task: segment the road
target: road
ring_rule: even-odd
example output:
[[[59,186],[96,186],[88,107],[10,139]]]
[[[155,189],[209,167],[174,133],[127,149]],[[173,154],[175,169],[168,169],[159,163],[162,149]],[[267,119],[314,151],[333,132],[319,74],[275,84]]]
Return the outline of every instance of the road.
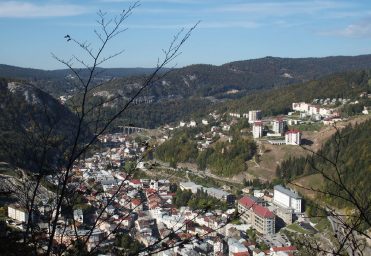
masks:
[[[340,244],[344,244],[344,249],[346,250],[347,254],[351,256],[356,255],[366,255],[362,252],[361,252],[359,248],[355,248],[355,247],[351,240],[353,239],[353,238],[357,240],[357,236],[355,231],[351,231],[347,229],[346,228],[342,222],[342,221],[341,217],[332,215],[332,211],[331,211],[328,217],[327,217],[331,224],[333,231],[335,234],[337,239]]]

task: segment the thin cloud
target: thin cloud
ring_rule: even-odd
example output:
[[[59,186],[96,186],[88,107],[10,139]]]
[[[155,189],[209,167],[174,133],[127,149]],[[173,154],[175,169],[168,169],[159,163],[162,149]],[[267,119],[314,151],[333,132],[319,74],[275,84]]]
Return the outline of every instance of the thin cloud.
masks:
[[[140,2],[158,3],[167,3],[184,4],[196,4],[202,2],[201,0],[140,0]],[[134,1],[132,0],[100,0],[100,2],[109,3],[119,3],[124,2],[131,3]]]
[[[285,2],[267,2],[235,4],[226,5],[212,9],[211,11],[218,12],[225,12],[244,13],[260,15],[265,15],[282,16],[302,14],[312,14],[317,13],[323,11],[343,9],[344,8],[350,7],[350,4],[338,1],[308,1],[304,2],[298,1],[292,2],[287,1]]]
[[[231,21],[221,22],[206,22],[200,21],[202,22],[198,25],[198,29],[208,29],[229,28],[239,28],[252,29],[260,27],[262,24],[257,23],[252,21],[235,21],[229,22]],[[188,23],[185,23],[181,24],[138,24],[128,25],[128,28],[145,29],[175,29],[188,28],[194,26],[194,24]]]
[[[352,38],[370,38],[371,36],[371,24],[368,22],[360,22],[362,23],[355,24],[351,24],[343,28],[339,29],[330,30],[324,31],[318,33],[319,35],[328,36],[336,36]]]
[[[79,5],[67,4],[35,4],[28,2],[8,1],[0,2],[0,18],[32,18],[53,17],[76,16],[85,13],[89,11],[88,8]]]

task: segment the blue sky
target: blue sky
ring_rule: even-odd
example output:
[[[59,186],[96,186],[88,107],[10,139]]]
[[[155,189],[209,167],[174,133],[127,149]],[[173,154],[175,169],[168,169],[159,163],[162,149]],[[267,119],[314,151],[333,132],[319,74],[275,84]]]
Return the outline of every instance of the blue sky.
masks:
[[[124,48],[124,53],[103,65],[109,67],[151,67],[155,65],[162,49],[167,47],[173,36],[182,28],[189,28],[200,20],[201,22],[182,50],[182,55],[173,63],[180,67],[191,64],[202,63],[219,65],[231,61],[258,58],[266,56],[291,57],[318,57],[334,55],[355,55],[371,53],[371,1],[313,0],[309,1],[245,0],[142,0],[124,25],[129,29],[110,43],[105,54],[111,54]],[[25,67],[49,69],[65,68],[50,56],[52,52],[65,59],[80,52],[63,38],[66,33],[83,41],[88,40],[94,46],[97,41],[93,32],[96,27],[96,11],[101,10],[107,12],[107,15],[116,15],[123,9],[127,8],[134,1],[120,0],[11,0],[0,0],[0,28],[1,34],[0,63]]]

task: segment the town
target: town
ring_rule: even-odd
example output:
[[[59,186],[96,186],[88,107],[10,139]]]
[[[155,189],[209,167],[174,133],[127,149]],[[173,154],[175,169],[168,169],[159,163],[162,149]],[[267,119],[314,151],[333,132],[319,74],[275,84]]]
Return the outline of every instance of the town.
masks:
[[[302,145],[302,133],[297,129],[288,129],[288,127],[304,124],[320,123],[327,125],[342,120],[336,109],[328,107],[337,102],[341,104],[349,102],[349,99],[315,99],[311,105],[303,102],[292,104],[292,111],[285,116],[263,118],[262,110],[252,110],[247,113],[231,113],[225,114],[211,113],[199,123],[194,120],[187,122],[181,121],[178,126],[167,125],[155,136],[138,136],[145,130],[133,127],[120,127],[121,131],[100,136],[100,150],[76,163],[67,188],[71,193],[70,202],[66,201],[62,207],[55,238],[56,248],[67,248],[78,239],[86,239],[86,251],[92,251],[114,245],[117,251],[125,249],[120,243],[123,236],[138,245],[136,253],[145,255],[150,251],[159,255],[258,255],[291,255],[298,250],[289,239],[290,233],[313,234],[319,232],[306,214],[303,198],[298,192],[281,184],[255,187],[253,181],[245,181],[239,193],[233,193],[229,186],[217,187],[201,185],[190,179],[191,170],[183,170],[168,167],[171,174],[152,177],[145,174],[156,172],[154,166],[159,164],[153,156],[156,146],[170,139],[176,129],[191,129],[198,126],[210,126],[209,132],[197,134],[197,149],[201,152],[212,146],[216,138],[231,142],[234,138],[229,132],[240,119],[247,119],[251,130],[242,129],[240,133],[246,133],[259,143],[267,143],[278,146],[286,144],[296,146]],[[47,193],[37,201],[37,208],[31,217],[41,230],[40,238],[50,230],[50,220],[55,214],[55,207]],[[17,229],[24,231],[28,218],[26,210],[16,203],[7,206],[8,218],[7,223]],[[49,193],[54,193],[52,187],[58,185],[59,181],[57,175],[48,175],[46,181],[50,186]],[[186,173],[183,179],[174,181],[173,176],[182,171]]]

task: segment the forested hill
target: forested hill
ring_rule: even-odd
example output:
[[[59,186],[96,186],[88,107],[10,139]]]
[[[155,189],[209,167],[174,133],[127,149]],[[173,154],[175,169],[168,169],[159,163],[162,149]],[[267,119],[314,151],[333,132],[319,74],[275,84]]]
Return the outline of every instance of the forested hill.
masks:
[[[362,55],[358,56],[341,56],[317,58],[286,58],[270,57],[232,62],[218,66],[202,64],[192,65],[181,68],[175,69],[164,78],[158,81],[151,92],[154,96],[165,97],[176,95],[181,97],[198,96],[204,97],[209,96],[213,96],[219,98],[231,98],[240,97],[253,90],[267,89],[274,88],[291,84],[296,84],[315,79],[331,74],[346,71],[366,69],[371,69],[371,55]],[[60,70],[52,70],[48,71],[36,69],[22,68],[5,65],[0,65],[0,77],[20,78],[34,81],[35,85],[56,97],[71,91],[73,87],[70,80],[66,80],[67,76],[73,74],[68,70],[64,69]],[[106,86],[113,90],[118,89],[122,89],[125,84],[139,82],[142,77],[152,72],[152,68],[105,68],[99,70],[97,79],[118,78],[124,78]],[[81,70],[82,77],[87,74],[87,70]],[[103,86],[102,90],[106,90]]]
[[[268,57],[257,59],[233,62],[218,66],[199,64],[177,69],[171,72],[165,77],[156,82],[151,93],[154,96],[160,96],[164,97],[173,96],[179,96],[183,97],[198,96],[203,97],[212,96],[218,98],[238,98],[245,95],[251,91],[274,88],[284,86],[291,84],[296,84],[323,77],[327,75],[347,71],[351,71],[371,68],[371,55],[360,55],[362,56],[347,57],[343,56],[319,58],[286,58]],[[113,90],[122,89],[125,84],[131,84],[136,80],[123,78],[116,81],[101,90]]]
[[[233,62],[218,66],[199,64],[173,70],[163,78],[159,79],[143,92],[138,102],[127,112],[119,118],[118,123],[123,125],[128,124],[149,128],[154,128],[164,124],[203,115],[209,111],[214,110],[217,104],[221,104],[220,109],[226,111],[246,111],[252,108],[258,108],[263,110],[265,114],[281,113],[287,111],[293,101],[308,100],[319,97],[332,97],[354,95],[362,91],[369,91],[368,81],[371,77],[368,72],[352,71],[348,70],[371,69],[371,54],[351,57],[302,58],[298,59],[267,57],[259,59]],[[93,102],[97,100],[106,100],[119,95],[121,100],[105,106],[105,112],[113,112],[135,94],[144,79],[145,75],[118,78],[97,88],[91,97]],[[72,77],[66,79],[64,71],[49,71],[59,75],[63,78],[48,80],[46,75],[35,75],[36,79],[31,83],[56,97],[60,95],[73,94],[76,86]],[[37,74],[38,70],[28,70],[24,76]],[[346,71],[342,75],[336,72]],[[235,102],[229,100],[238,98]],[[16,72],[23,73],[22,69]],[[0,75],[4,72],[0,70]]]
[[[298,102],[302,101],[309,102],[316,98],[348,98],[353,99],[358,98],[361,92],[371,92],[371,70],[366,71],[361,71],[345,72],[325,77],[320,79],[314,80],[300,84],[292,85],[285,87],[253,93],[240,99],[228,101],[219,105],[220,111],[245,112],[252,109],[261,109],[266,116],[286,113],[291,110],[292,102]],[[363,100],[358,107],[362,107],[369,104],[369,100]]]
[[[29,68],[25,68],[1,64],[0,65],[0,77],[4,77],[14,79],[21,79],[30,82],[38,88],[56,97],[63,95],[70,94],[75,92],[77,79],[71,70],[67,69],[53,70],[45,70]],[[142,76],[150,74],[153,72],[154,68],[97,68],[96,75],[94,80],[98,80],[100,82],[115,78],[138,76]],[[90,73],[87,69],[79,69],[77,70],[82,78],[86,78]],[[168,71],[165,68],[163,72]]]
[[[59,79],[64,79],[66,76],[74,74],[68,69],[50,70],[35,69],[33,68],[26,68],[8,65],[0,64],[0,77],[15,78],[19,79],[36,80]],[[149,74],[155,69],[153,68],[143,68],[137,67],[139,68],[98,68],[98,77],[122,77],[138,75]],[[83,68],[80,72],[83,77],[88,75],[88,70]]]
[[[342,109],[352,114],[355,112],[360,113],[364,106],[370,105],[370,99],[359,99],[359,95],[363,92],[371,93],[371,71],[351,71],[328,76],[320,79],[298,84],[267,90],[256,91],[239,99],[226,99],[222,101],[216,101],[209,97],[198,97],[194,96],[190,97],[162,97],[156,100],[156,96],[152,103],[143,103],[132,105],[130,109],[123,115],[119,117],[118,123],[121,125],[128,124],[132,124],[143,127],[154,128],[169,123],[181,120],[186,120],[192,118],[200,119],[212,111],[217,110],[222,113],[227,112],[237,112],[244,113],[252,109],[261,109],[266,116],[286,113],[291,110],[292,102],[301,101],[311,102],[315,98],[348,98],[353,100],[358,99],[360,104],[348,105]],[[111,105],[104,108],[104,113],[109,113],[123,105],[130,95],[138,88],[139,84],[133,82],[127,85],[125,90],[116,88],[116,93],[122,95],[122,101],[114,101]],[[115,95],[114,88],[116,85],[106,86],[104,90],[100,87],[100,93],[95,93],[94,100],[106,100]],[[151,88],[144,92],[143,96],[149,97],[156,88]]]
[[[60,165],[63,158],[60,157],[73,142],[78,123],[77,117],[66,107],[62,105],[54,98],[34,86],[21,81],[15,82],[11,82],[6,79],[0,79],[0,161],[5,161],[15,166],[27,169],[33,171],[40,171],[40,169],[46,169]],[[85,139],[91,134],[86,129],[81,137]]]
[[[320,173],[322,171],[327,176],[338,182],[336,183],[332,182],[328,179],[324,179],[324,185],[323,190],[348,198],[348,196],[343,189],[339,187],[340,181],[339,177],[341,177],[341,181],[349,191],[351,191],[360,204],[370,209],[371,195],[371,188],[370,184],[371,176],[371,118],[369,120],[354,126],[348,126],[341,130],[339,134],[335,134],[331,139],[327,141],[318,153],[318,155],[298,158],[292,158],[285,161],[277,168],[277,176],[285,180],[293,180],[299,177]],[[321,195],[319,196],[340,207],[348,206],[348,202],[337,197],[324,197]]]

